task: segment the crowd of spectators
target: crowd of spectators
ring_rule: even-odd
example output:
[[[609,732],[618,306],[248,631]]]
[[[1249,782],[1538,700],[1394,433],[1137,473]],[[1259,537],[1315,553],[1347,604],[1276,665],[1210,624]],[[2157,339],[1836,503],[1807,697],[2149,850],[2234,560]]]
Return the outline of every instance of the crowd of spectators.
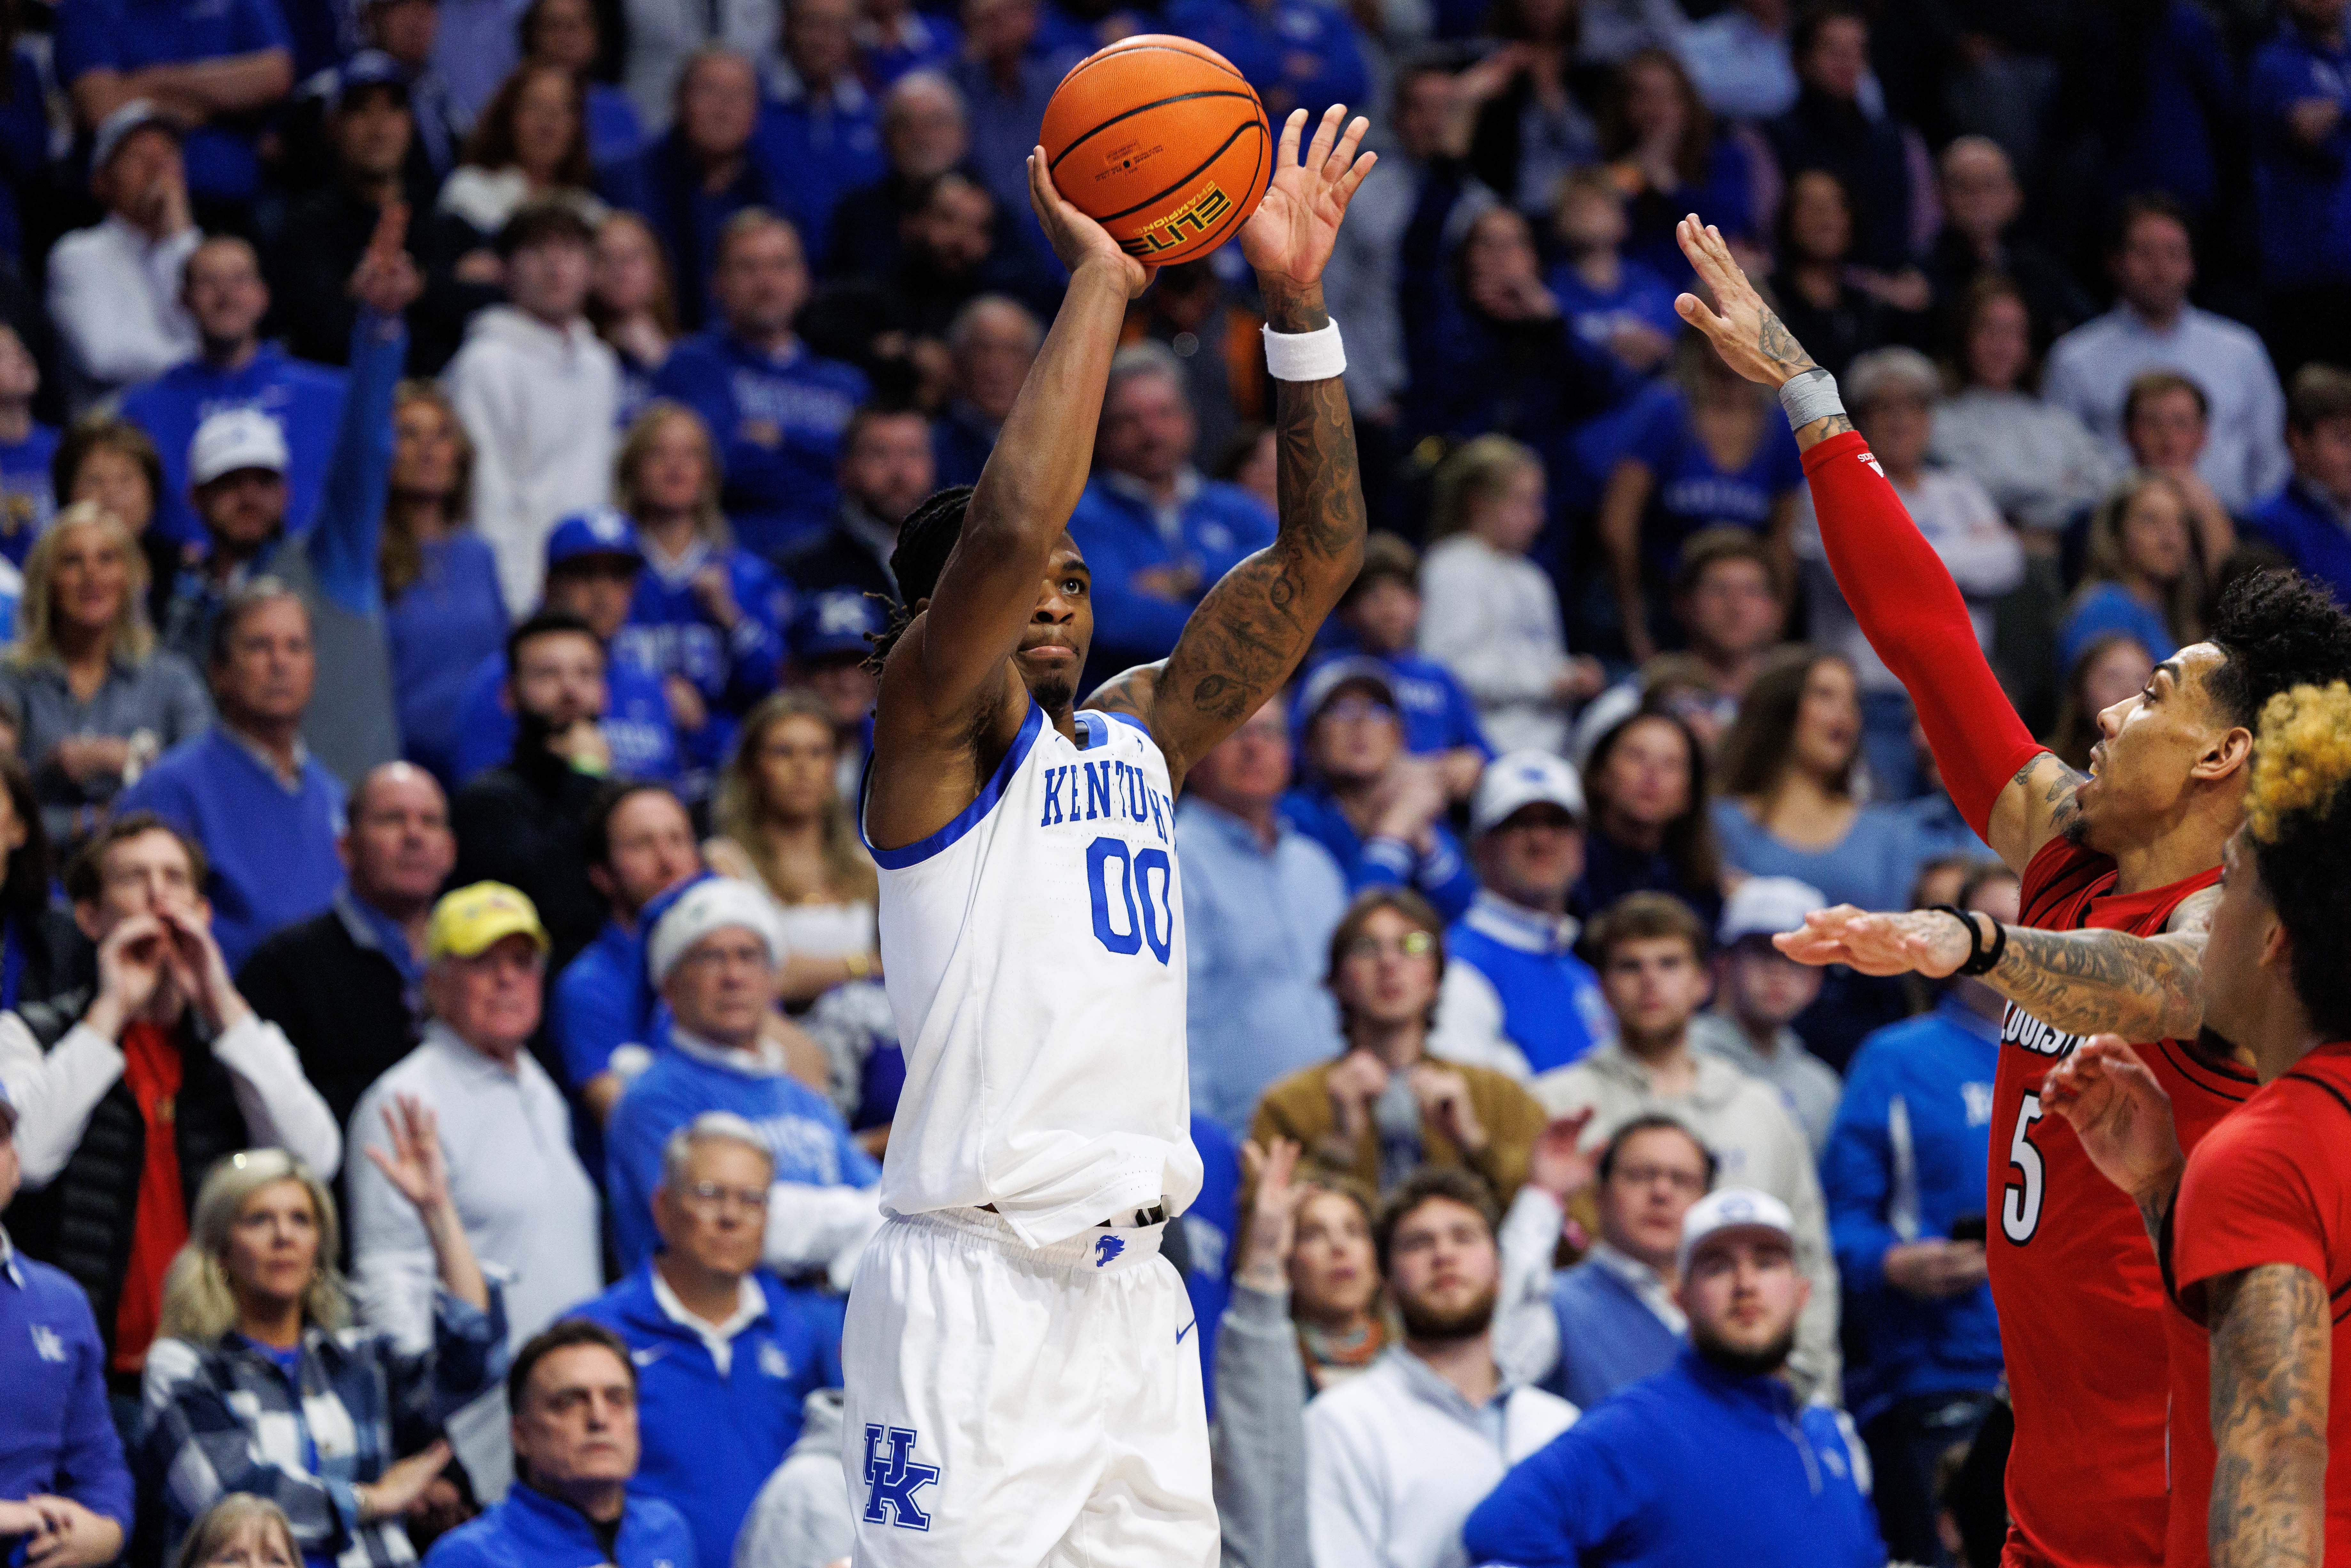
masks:
[[[840,1558],[866,1479],[841,1464],[840,1293],[868,1236],[904,1059],[880,981],[875,872],[854,819],[898,527],[928,494],[977,478],[1057,307],[1063,278],[1028,209],[1023,162],[1061,73],[1105,41],[1164,29],[1222,50],[1280,117],[1348,102],[1380,151],[1330,266],[1374,532],[1362,571],[1294,684],[1195,767],[1177,812],[1200,1199],[1168,1239],[1198,1312],[1228,1559],[1251,1568],[1959,1559],[1996,1527],[2001,1359],[1980,1244],[1996,998],[1791,963],[1771,942],[1824,904],[2015,911],[2017,884],[1957,819],[1902,693],[1840,597],[1782,413],[1680,325],[1679,215],[1717,225],[1818,361],[1959,591],[2019,711],[2073,764],[2232,579],[2282,562],[2351,595],[2351,47],[2345,0],[0,0],[0,1546],[44,1567],[392,1564],[798,1568]],[[1164,655],[1216,579],[1274,537],[1279,499],[1259,300],[1231,249],[1164,270],[1129,313],[1073,534],[1096,584],[1092,679]]]

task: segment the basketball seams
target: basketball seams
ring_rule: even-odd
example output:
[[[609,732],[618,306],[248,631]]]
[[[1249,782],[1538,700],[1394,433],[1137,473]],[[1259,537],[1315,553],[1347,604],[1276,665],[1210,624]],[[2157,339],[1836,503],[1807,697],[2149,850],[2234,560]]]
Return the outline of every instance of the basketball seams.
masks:
[[[1255,92],[1245,89],[1240,91],[1218,89],[1179,94],[1131,108],[1100,122],[1073,139],[1048,162],[1049,172],[1056,171],[1061,162],[1087,142],[1114,126],[1135,116],[1172,105],[1213,99],[1228,98],[1258,102]],[[1265,123],[1260,107],[1257,124],[1262,127]]]
[[[1242,74],[1221,56],[1203,46],[1182,47],[1179,43],[1151,43],[1131,42],[1123,47],[1115,46],[1097,52],[1071,67],[1059,85],[1067,85],[1093,67],[1145,53],[1159,52],[1177,54],[1220,69],[1237,79],[1247,81]]]

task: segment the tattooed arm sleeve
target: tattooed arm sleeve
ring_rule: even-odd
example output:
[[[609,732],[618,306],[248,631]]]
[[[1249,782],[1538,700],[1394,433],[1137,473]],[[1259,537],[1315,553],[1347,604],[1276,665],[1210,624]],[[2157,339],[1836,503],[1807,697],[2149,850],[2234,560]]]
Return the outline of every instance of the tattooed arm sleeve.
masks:
[[[2330,1303],[2325,1285],[2307,1270],[2294,1264],[2265,1264],[2209,1281],[2207,1300],[2210,1343],[2210,1420],[2217,1458],[2207,1520],[2211,1568],[2317,1568],[2324,1552],[2331,1338]]]

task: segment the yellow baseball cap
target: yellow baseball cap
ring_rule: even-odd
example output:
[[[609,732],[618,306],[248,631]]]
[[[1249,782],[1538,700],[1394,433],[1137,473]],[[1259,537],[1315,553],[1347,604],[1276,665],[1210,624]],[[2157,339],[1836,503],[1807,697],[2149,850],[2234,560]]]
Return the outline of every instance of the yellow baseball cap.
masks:
[[[433,909],[426,939],[426,958],[478,956],[500,940],[517,934],[529,936],[543,954],[552,946],[530,898],[510,885],[484,880],[444,894]]]

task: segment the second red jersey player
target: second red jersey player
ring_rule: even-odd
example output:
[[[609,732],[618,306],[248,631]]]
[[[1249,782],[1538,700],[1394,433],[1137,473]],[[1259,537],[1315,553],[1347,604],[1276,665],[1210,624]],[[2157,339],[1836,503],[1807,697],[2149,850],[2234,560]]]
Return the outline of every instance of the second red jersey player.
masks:
[[[2161,1277],[2138,1208],[2093,1166],[2064,1119],[2043,1114],[2039,1090],[2051,1067],[2082,1042],[2011,1004],[2005,1016],[1996,1073],[1987,1200],[1988,1260],[2017,1426],[2007,1472],[2011,1531],[2004,1564],[2147,1564],[2176,1556],[2166,1549],[2168,1387],[2200,1386],[2206,1375],[2200,1341],[2167,1306]],[[2149,936],[2163,931],[2181,900],[2218,881],[2219,867],[2137,894],[2118,894],[2113,861],[2055,838],[2036,852],[2024,873],[2021,925],[2052,931],[2095,927]],[[2254,1091],[2252,1075],[2238,1067],[2206,1067],[2179,1040],[2162,1040],[2140,1052],[2171,1098],[2181,1144],[2188,1148]],[[2201,1404],[2179,1413],[2183,1423],[2202,1419]]]

